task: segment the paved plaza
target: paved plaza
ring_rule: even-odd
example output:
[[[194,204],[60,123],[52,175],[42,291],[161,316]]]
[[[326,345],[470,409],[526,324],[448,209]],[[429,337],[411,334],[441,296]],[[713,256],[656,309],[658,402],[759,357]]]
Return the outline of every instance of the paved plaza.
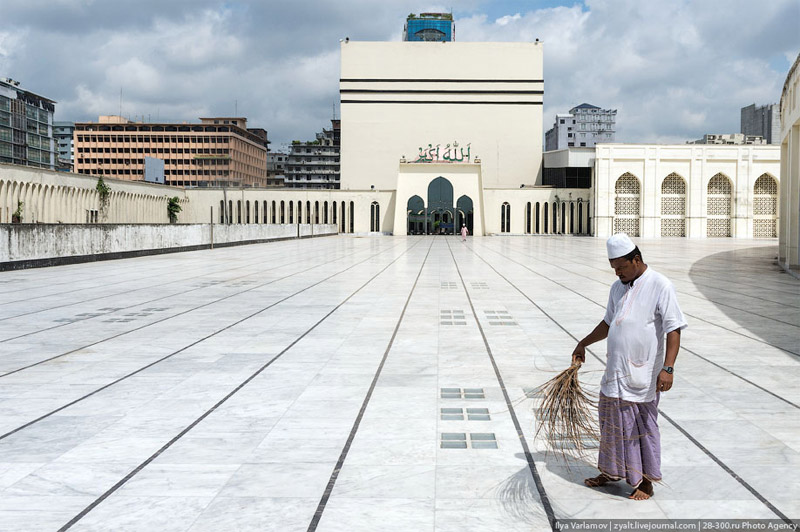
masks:
[[[778,270],[775,240],[640,240],[645,262],[673,280],[690,327],[683,332],[673,388],[660,402],[664,478],[649,501],[629,501],[627,485],[589,490],[581,480],[596,473],[591,460],[562,462],[534,437],[533,402],[525,393],[567,367],[574,345],[601,320],[614,274],[607,263],[604,239],[581,237],[447,237],[353,237],[337,236],[41,269],[0,273],[0,530],[383,531],[549,531],[555,518],[800,518],[800,281]],[[605,358],[605,345],[595,343],[581,372],[588,387],[597,390]]]

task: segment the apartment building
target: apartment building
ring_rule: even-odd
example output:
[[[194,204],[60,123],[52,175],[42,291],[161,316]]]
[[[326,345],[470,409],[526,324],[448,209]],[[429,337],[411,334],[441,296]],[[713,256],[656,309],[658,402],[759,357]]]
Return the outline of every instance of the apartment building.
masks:
[[[547,131],[545,135],[545,151],[568,149],[572,147],[592,147],[599,143],[609,143],[615,141],[616,125],[615,127],[617,109],[604,109],[587,103],[583,103],[569,110],[569,113],[557,114],[553,128]]]
[[[316,134],[316,140],[308,142],[293,141],[285,165],[285,186],[289,188],[330,189],[340,189],[340,120],[332,120],[332,128]]]

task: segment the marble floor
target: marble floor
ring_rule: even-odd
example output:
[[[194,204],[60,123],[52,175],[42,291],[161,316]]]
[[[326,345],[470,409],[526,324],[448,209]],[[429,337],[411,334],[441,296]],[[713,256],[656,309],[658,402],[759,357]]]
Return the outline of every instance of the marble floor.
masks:
[[[554,518],[800,518],[800,283],[775,266],[775,240],[640,240],[645,262],[673,280],[690,327],[684,331],[673,388],[660,403],[664,479],[650,501],[628,502],[625,484],[595,490],[584,487],[581,479],[593,472],[593,457],[564,463],[536,439],[532,400],[525,393],[568,366],[573,346],[601,320],[613,276],[602,239],[574,237],[490,237],[476,238],[432,237],[358,238],[342,236],[0,273],[0,531],[60,530],[495,531],[550,530]],[[596,391],[605,361],[605,345],[596,344],[581,372],[586,386]]]

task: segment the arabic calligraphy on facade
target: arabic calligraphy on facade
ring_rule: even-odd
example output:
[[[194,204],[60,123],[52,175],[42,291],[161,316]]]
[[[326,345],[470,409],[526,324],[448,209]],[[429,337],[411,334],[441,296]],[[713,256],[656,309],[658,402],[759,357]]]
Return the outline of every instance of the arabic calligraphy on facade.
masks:
[[[425,147],[419,147],[419,153],[418,158],[413,162],[418,163],[470,163],[470,144],[466,144],[466,148],[459,146],[459,143],[454,141],[452,144],[448,143],[443,147],[439,144],[435,145],[429,144]]]

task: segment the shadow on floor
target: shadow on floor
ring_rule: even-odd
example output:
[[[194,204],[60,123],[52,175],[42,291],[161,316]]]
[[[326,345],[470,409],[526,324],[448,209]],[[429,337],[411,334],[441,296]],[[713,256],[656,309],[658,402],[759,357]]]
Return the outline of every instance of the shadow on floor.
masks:
[[[497,488],[498,497],[505,511],[517,521],[533,524],[540,523],[547,520],[547,516],[542,505],[536,485],[529,469],[525,466],[508,478]]]
[[[752,315],[747,307],[748,298],[736,299],[736,294],[729,292],[739,284],[743,291],[758,297],[759,283],[757,275],[763,275],[765,281],[769,281],[772,291],[765,292],[764,297],[775,300],[775,287],[786,286],[787,293],[796,292],[800,284],[792,277],[784,272],[777,263],[777,246],[762,246],[725,251],[710,255],[693,263],[689,272],[689,276],[695,286],[707,299],[751,336],[758,337],[771,344],[798,354],[797,343],[797,329],[789,325]],[[800,311],[796,308],[787,308],[784,321],[792,321]],[[781,303],[764,301],[765,305],[781,307]],[[755,309],[751,311],[767,315]]]

